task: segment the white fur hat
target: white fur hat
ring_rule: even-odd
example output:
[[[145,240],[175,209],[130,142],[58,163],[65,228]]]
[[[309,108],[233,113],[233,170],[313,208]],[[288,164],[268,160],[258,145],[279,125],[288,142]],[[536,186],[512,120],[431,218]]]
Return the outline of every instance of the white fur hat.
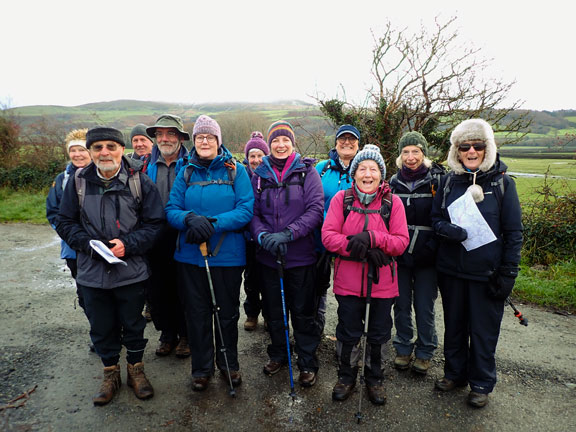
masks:
[[[473,183],[468,189],[472,195],[475,202],[481,202],[484,198],[482,187],[476,184],[476,175],[479,171],[486,172],[494,165],[497,157],[497,148],[492,127],[484,119],[469,119],[458,124],[452,133],[450,139],[451,145],[448,156],[448,166],[457,174],[464,174],[466,171],[459,158],[458,146],[466,141],[479,140],[483,141],[486,145],[484,159],[480,165],[478,171],[473,173]]]
[[[473,140],[483,140],[486,144],[485,157],[479,168],[480,171],[486,172],[494,165],[497,155],[497,148],[492,127],[484,119],[470,119],[462,122],[456,126],[452,133],[450,138],[451,146],[449,152],[447,161],[450,168],[457,174],[463,174],[465,170],[460,161],[458,155],[458,145],[466,141]]]

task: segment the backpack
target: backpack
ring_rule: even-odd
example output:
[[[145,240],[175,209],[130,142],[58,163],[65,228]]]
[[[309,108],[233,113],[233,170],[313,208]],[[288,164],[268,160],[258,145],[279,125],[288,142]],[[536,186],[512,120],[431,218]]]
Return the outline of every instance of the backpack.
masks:
[[[392,209],[392,194],[390,190],[383,194],[381,200],[381,207],[377,210],[366,209],[358,207],[353,207],[354,197],[352,188],[345,189],[343,204],[343,208],[344,222],[351,211],[364,214],[379,213],[384,222],[387,229],[389,230],[389,222]],[[368,221],[366,220],[364,229],[365,229]]]
[[[140,171],[135,170],[131,168],[128,168],[130,174],[128,178],[128,184],[132,195],[137,202],[139,207],[141,203],[141,186]],[[82,177],[79,177],[79,173],[81,172],[83,168],[78,168],[74,174],[76,190],[77,192],[80,208],[82,209],[84,204],[86,184],[86,179]]]
[[[295,181],[288,182],[284,181],[276,183],[267,183],[263,185],[261,183],[261,178],[262,177],[258,176],[257,180],[257,184],[256,193],[262,193],[264,189],[271,189],[286,188],[285,201],[286,205],[290,204],[289,203],[289,190],[288,186],[298,185],[303,187],[305,182],[307,171],[301,171]],[[270,197],[268,193],[267,198],[267,204],[268,208],[271,204],[270,201]],[[308,169],[311,166],[307,165]]]
[[[496,191],[498,205],[501,209],[501,205],[506,189],[504,182],[504,176],[505,172],[499,172],[497,178],[497,179],[490,182],[490,186]],[[446,180],[443,190],[443,196],[441,208],[442,210],[446,209],[446,196],[451,192],[450,182],[453,176],[452,174],[448,174]]]
[[[190,178],[194,170],[194,166],[189,164],[186,166],[184,174],[183,173],[184,180],[188,188],[189,186],[196,185],[205,186],[213,184],[222,184],[234,186],[236,175],[236,159],[232,157],[232,158],[225,162],[224,161],[224,165],[227,169],[228,180],[221,180],[223,179],[200,181],[194,182],[190,182]]]

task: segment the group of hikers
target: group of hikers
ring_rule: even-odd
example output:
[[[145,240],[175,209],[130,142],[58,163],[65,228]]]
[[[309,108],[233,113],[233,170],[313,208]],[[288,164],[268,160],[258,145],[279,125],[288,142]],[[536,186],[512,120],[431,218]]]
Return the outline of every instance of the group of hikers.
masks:
[[[328,159],[318,162],[297,152],[295,131],[290,123],[278,120],[269,127],[266,137],[256,130],[245,144],[244,164],[237,161],[226,147],[218,121],[206,115],[198,116],[190,136],[179,117],[163,113],[153,126],[136,125],[131,132],[132,154],[126,156],[124,134],[115,128],[99,126],[70,132],[65,140],[71,162],[55,181],[47,200],[47,217],[63,241],[62,254],[76,282],[79,301],[89,321],[91,341],[104,366],[103,381],[92,403],[103,406],[112,400],[121,385],[120,352],[126,347],[127,382],[139,399],[150,399],[155,392],[143,369],[145,319],[142,313],[146,304],[160,336],[157,356],[191,357],[192,390],[204,391],[217,370],[232,393],[242,382],[237,348],[241,285],[246,293],[244,330],[255,330],[261,313],[270,338],[263,373],[271,377],[288,365],[293,390],[291,348],[296,353],[297,381],[304,388],[317,383],[319,366],[317,351],[325,325],[326,297],[331,283],[337,303],[336,350],[339,376],[332,393],[333,401],[346,401],[361,376],[371,402],[381,406],[387,401],[383,368],[388,359],[387,344],[392,337],[395,368],[426,375],[438,345],[434,308],[439,288],[444,312],[444,376],[434,382],[440,392],[470,385],[467,401],[473,407],[485,407],[496,382],[495,352],[506,298],[512,290],[519,266],[522,235],[520,206],[514,182],[505,174],[506,166],[499,157],[492,127],[483,119],[469,119],[458,124],[452,132],[446,170],[428,158],[428,140],[416,130],[405,133],[398,142],[397,172],[387,181],[386,164],[377,145],[361,144],[361,132],[351,124],[338,127]],[[454,202],[469,197],[495,238],[487,240],[454,222]],[[97,251],[94,240],[100,240],[121,263],[111,263]],[[190,140],[193,144],[189,153],[183,143]]]

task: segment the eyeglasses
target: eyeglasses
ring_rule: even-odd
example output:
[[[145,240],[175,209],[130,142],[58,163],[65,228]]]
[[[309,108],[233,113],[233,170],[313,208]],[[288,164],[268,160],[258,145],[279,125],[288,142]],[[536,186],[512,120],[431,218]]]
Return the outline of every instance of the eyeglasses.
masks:
[[[173,138],[177,136],[177,132],[173,131],[174,130],[170,130],[165,132],[163,131],[156,131],[155,134],[156,138],[161,137],[165,135],[169,137],[169,138]]]
[[[196,135],[195,138],[195,142],[199,144],[204,142],[202,141],[206,140],[206,141],[211,144],[216,142],[217,141],[217,137],[213,135]]]
[[[470,150],[471,146],[472,147],[477,151],[482,151],[486,149],[486,143],[471,143],[473,144],[463,143],[465,144],[461,144],[458,146],[458,150],[462,152],[466,152]]]
[[[119,145],[115,143],[107,143],[106,145],[102,144],[93,144],[90,146],[90,150],[92,150],[95,152],[101,152],[105,146],[108,151],[113,152],[117,150]]]
[[[352,137],[348,136],[350,137],[338,137],[337,140],[340,143],[346,143],[348,140],[348,142],[353,143],[357,142],[359,140],[355,137],[351,136]]]

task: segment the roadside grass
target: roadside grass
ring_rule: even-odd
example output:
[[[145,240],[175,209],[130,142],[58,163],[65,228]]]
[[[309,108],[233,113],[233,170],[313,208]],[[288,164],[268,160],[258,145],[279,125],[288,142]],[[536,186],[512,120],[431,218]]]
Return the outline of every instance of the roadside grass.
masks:
[[[0,188],[0,223],[14,222],[40,224],[47,223],[45,211],[45,205],[48,189],[37,191],[17,191],[7,188]]]
[[[530,267],[522,264],[512,296],[516,299],[561,311],[576,314],[576,259],[567,261],[554,264],[547,267],[543,266],[538,266]]]

